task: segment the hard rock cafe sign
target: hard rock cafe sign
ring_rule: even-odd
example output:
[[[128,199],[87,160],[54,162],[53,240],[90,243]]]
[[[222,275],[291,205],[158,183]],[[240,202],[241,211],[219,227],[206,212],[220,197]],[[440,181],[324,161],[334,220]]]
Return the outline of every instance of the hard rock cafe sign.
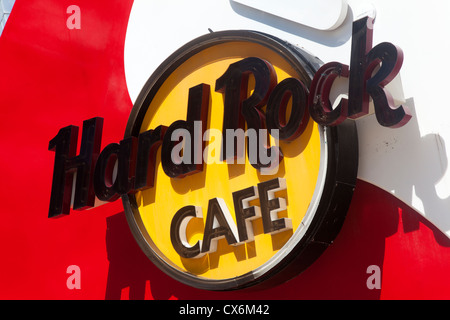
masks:
[[[383,126],[396,128],[408,122],[410,115],[405,106],[395,107],[386,86],[399,72],[403,59],[402,51],[393,44],[385,43],[372,47],[373,20],[367,17],[354,22],[350,67],[339,62],[323,63],[319,59],[299,48],[270,35],[252,31],[225,31],[211,33],[196,39],[176,51],[157,69],[144,86],[130,114],[123,140],[108,145],[101,151],[102,117],[84,121],[80,151],[77,156],[78,127],[70,126],[61,129],[49,144],[49,150],[55,151],[54,171],[49,212],[49,218],[69,214],[71,208],[81,210],[94,206],[95,198],[108,203],[121,198],[132,233],[145,254],[162,270],[177,280],[195,287],[210,290],[233,290],[256,286],[267,286],[283,282],[308,268],[333,241],[341,228],[355,188],[358,162],[358,146],[356,126],[353,120],[368,114],[370,98],[378,121]],[[341,98],[332,106],[329,93],[337,77],[348,78],[348,98]]]

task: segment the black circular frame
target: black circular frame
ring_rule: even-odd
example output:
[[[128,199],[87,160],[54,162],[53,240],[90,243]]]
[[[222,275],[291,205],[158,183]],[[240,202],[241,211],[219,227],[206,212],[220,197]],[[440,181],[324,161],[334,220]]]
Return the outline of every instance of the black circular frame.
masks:
[[[196,288],[219,291],[249,288],[267,288],[286,281],[306,270],[333,242],[342,226],[351,201],[356,182],[358,163],[358,146],[356,125],[353,121],[347,120],[338,126],[332,127],[320,127],[323,132],[323,148],[326,148],[326,164],[323,185],[318,205],[308,228],[296,243],[289,242],[275,256],[276,260],[259,267],[257,272],[253,271],[234,278],[219,280],[213,280],[187,273],[165,259],[163,253],[159,251],[146,231],[140,216],[135,196],[131,194],[122,195],[122,199],[127,220],[133,235],[143,251],[157,267],[176,280]],[[139,135],[142,123],[152,100],[161,86],[173,71],[194,55],[212,46],[229,42],[243,41],[260,44],[272,50],[288,62],[298,73],[302,82],[309,87],[315,73],[323,63],[318,58],[282,40],[270,35],[254,31],[239,30],[215,32],[200,37],[183,46],[162,63],[145,84],[133,107],[126,127],[125,138]]]

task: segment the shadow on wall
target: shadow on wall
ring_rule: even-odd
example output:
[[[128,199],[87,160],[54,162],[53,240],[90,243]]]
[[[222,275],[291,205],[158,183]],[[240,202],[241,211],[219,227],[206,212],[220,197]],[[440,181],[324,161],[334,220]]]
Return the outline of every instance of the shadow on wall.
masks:
[[[211,292],[191,288],[172,279],[155,267],[139,248],[129,229],[124,212],[107,218],[107,234],[106,239],[108,258],[110,263],[105,299],[195,299],[207,300],[212,299],[355,299],[405,298],[406,293],[411,298],[450,298],[447,288],[450,286],[450,280],[446,271],[450,265],[450,240],[420,215],[390,194],[366,182],[358,181],[353,201],[343,227],[334,244],[305,272],[285,284],[267,290],[248,292]],[[372,265],[381,267],[382,283],[381,290],[367,288],[368,277],[367,268]],[[402,230],[412,225],[421,227],[417,231],[406,233]]]
[[[358,178],[368,181],[388,191],[392,191],[395,196],[422,213],[443,232],[450,232],[450,197],[442,198],[438,195],[436,186],[445,174],[448,168],[448,162],[445,141],[439,134],[432,133],[422,136],[419,128],[418,119],[415,112],[414,100],[410,98],[405,103],[411,111],[413,116],[409,123],[403,127],[395,130],[381,127],[376,120],[374,114],[357,121],[360,157]],[[419,225],[408,225],[408,231],[418,230]]]
[[[141,250],[130,231],[124,212],[122,212],[107,218],[106,247],[109,266],[105,296],[106,300],[166,300],[170,298],[173,294],[172,284],[174,280],[167,276],[157,268]],[[149,286],[150,282],[152,286],[150,290]]]

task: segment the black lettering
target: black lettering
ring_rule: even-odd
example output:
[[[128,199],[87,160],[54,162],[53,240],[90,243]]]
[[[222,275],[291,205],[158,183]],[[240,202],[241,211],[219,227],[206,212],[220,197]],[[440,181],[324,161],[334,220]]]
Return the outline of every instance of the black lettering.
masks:
[[[367,64],[366,63],[366,55],[371,50],[373,41],[373,28],[368,28],[368,24],[374,24],[374,18],[365,17],[353,22],[351,53],[349,81],[348,117],[352,119],[356,119],[369,113],[369,96],[366,91],[366,78],[365,73]]]
[[[286,200],[283,198],[275,198],[275,192],[286,189],[286,183],[285,179],[279,178],[274,179],[264,182],[258,184],[258,188],[261,208],[261,214],[263,223],[264,233],[271,234],[283,231],[287,229],[292,229],[292,221],[288,218],[278,218],[277,215],[278,212],[286,210]]]
[[[188,175],[194,174],[203,170],[203,164],[202,157],[205,144],[203,140],[203,135],[206,128],[210,94],[210,86],[205,84],[201,84],[189,90],[188,109],[186,121],[182,120],[178,120],[171,124],[164,135],[161,156],[162,165],[166,175],[172,178],[182,178]],[[176,144],[183,143],[183,139],[188,141],[184,141],[183,155],[180,163],[176,163],[172,156],[172,152]],[[178,128],[189,134],[180,141],[172,141],[172,135]]]
[[[69,126],[60,130],[57,135],[49,143],[49,150],[55,152],[54,168],[50,203],[49,210],[49,217],[56,217],[62,214],[69,214],[72,194],[72,185],[75,172],[76,176],[75,194],[73,206],[74,210],[82,210],[86,208],[94,206],[95,200],[95,195],[92,183],[94,166],[100,151],[103,123],[103,118],[94,118],[83,122],[83,130],[79,156],[75,156],[77,148],[78,127],[74,126]]]
[[[118,164],[117,180],[114,186],[116,192],[120,195],[125,194],[129,192],[134,190],[135,170],[138,142],[138,138],[134,137],[130,137],[125,139],[120,142],[120,147],[117,164]]]
[[[314,121],[321,125],[327,125],[331,126],[340,124],[347,118],[348,112],[348,100],[343,98],[342,98],[337,106],[333,110],[330,100],[330,93],[333,82],[338,77],[348,77],[349,73],[348,66],[342,64],[337,62],[332,62],[324,65],[317,71],[312,81],[310,88],[310,93],[308,99],[309,112]]]
[[[249,203],[250,201],[258,198],[258,189],[253,186],[248,188],[234,192],[233,197],[235,211],[236,221],[238,232],[240,242],[254,241],[254,235],[252,226],[251,221],[257,218],[261,217],[260,207],[256,206],[250,206]]]
[[[134,177],[136,158],[138,139],[135,137],[131,137],[121,141],[120,144],[114,143],[110,144],[104,148],[99,157],[96,165],[94,179],[94,187],[97,198],[103,201],[111,202],[116,200],[123,194],[134,191]],[[115,180],[113,176],[114,169],[117,164],[117,174]]]
[[[181,257],[186,258],[197,258],[202,255],[201,252],[201,247],[202,241],[198,241],[194,246],[189,245],[188,241],[186,237],[186,231],[187,225],[192,218],[202,218],[202,212],[201,207],[191,206],[186,206],[177,211],[172,220],[170,232],[171,240],[173,246],[176,251]]]
[[[114,168],[116,164],[120,150],[120,145],[116,143],[111,143],[104,148],[99,157],[95,168],[94,183],[94,187],[97,198],[103,201],[107,201],[111,202],[117,200],[120,195],[116,191],[113,185],[117,182],[117,177],[114,182],[113,174]]]
[[[238,243],[238,237],[236,227],[227,207],[223,199],[219,198],[215,198],[210,200],[209,201],[207,215],[202,246],[202,253],[206,253],[215,252],[217,249],[217,241],[221,238],[225,238],[230,246]],[[216,221],[218,225],[214,227]]]
[[[396,77],[401,68],[403,61],[403,53],[401,49],[390,43],[381,43],[372,49],[368,54],[368,66],[366,71],[367,83],[367,91],[373,100],[376,116],[379,123],[383,126],[393,128],[401,127],[409,121],[411,117],[410,111],[404,106],[395,107],[394,100],[388,91],[384,87]],[[380,69],[372,76],[374,69],[381,64]]]
[[[144,132],[139,135],[138,150],[136,167],[135,188],[137,190],[141,190],[152,187],[154,186],[155,172],[157,150],[161,146],[167,127],[163,126],[159,126],[155,129]]]
[[[309,120],[309,114],[307,108],[308,90],[300,80],[293,78],[288,78],[279,83],[274,89],[271,94],[267,104],[266,119],[267,128],[270,130],[277,129],[279,130],[279,139],[282,140],[292,141],[298,137],[304,132]],[[291,108],[291,113],[288,121],[286,121],[286,114],[288,103],[290,99],[292,99]]]
[[[216,81],[215,91],[224,93],[224,101],[223,138],[221,157],[222,160],[235,160],[238,155],[238,144],[232,144],[227,141],[226,130],[230,130],[244,129],[244,118],[247,123],[247,128],[255,130],[257,147],[256,156],[256,161],[251,163],[254,168],[258,169],[270,167],[271,163],[264,163],[261,159],[262,150],[266,152],[268,158],[272,158],[272,152],[275,152],[281,162],[282,156],[280,150],[276,147],[267,147],[270,145],[268,141],[262,141],[259,135],[260,129],[266,129],[265,120],[265,114],[261,109],[266,103],[271,92],[277,83],[276,73],[272,65],[268,62],[262,59],[254,57],[250,57],[237,62],[230,65],[226,72]],[[255,81],[255,87],[252,94],[248,97],[248,84],[250,74],[253,74]],[[248,154],[250,154],[250,145],[247,140],[247,146]],[[234,150],[228,150],[229,145],[234,145]]]

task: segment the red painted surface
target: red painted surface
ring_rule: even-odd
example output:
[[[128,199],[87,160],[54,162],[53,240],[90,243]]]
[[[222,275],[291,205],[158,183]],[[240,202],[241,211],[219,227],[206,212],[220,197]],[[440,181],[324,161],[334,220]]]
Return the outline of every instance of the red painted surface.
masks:
[[[0,39],[0,60],[2,64],[0,79],[1,114],[0,137],[1,152],[0,165],[1,222],[0,227],[0,299],[285,299],[449,299],[450,240],[417,213],[389,194],[366,182],[358,181],[353,201],[343,228],[335,242],[306,272],[285,284],[266,291],[213,293],[190,288],[171,279],[156,268],[139,249],[128,228],[120,201],[87,211],[75,212],[61,219],[47,219],[53,164],[53,153],[48,151],[48,143],[57,133],[60,128],[70,124],[81,126],[84,120],[96,116],[105,117],[102,146],[121,140],[132,105],[126,87],[123,65],[123,45],[132,1],[78,1],[82,15],[81,30],[66,29],[66,8],[73,3],[65,0],[47,0],[33,1],[17,0],[5,30]],[[374,264],[381,268],[382,281],[381,290],[369,290],[366,285],[367,267]],[[79,265],[81,272],[81,290],[69,290],[66,285],[67,266]]]
[[[65,0],[53,0],[33,1],[17,0],[0,41],[0,59],[2,63],[0,81],[1,111],[0,139],[2,148],[0,160],[1,183],[0,190],[2,202],[0,232],[1,255],[0,274],[0,298],[104,298],[109,265],[105,243],[107,225],[106,218],[123,210],[119,202],[90,211],[76,212],[65,219],[49,220],[47,216],[53,166],[53,153],[48,151],[48,143],[62,127],[72,124],[82,126],[82,121],[97,116],[105,117],[103,145],[120,140],[123,136],[127,119],[132,106],[126,86],[123,65],[123,49],[129,13],[133,1],[76,1],[81,9],[81,30],[69,30],[66,26],[66,8],[74,2]],[[66,285],[66,268],[72,264],[80,265],[82,275],[82,291],[68,291]]]

